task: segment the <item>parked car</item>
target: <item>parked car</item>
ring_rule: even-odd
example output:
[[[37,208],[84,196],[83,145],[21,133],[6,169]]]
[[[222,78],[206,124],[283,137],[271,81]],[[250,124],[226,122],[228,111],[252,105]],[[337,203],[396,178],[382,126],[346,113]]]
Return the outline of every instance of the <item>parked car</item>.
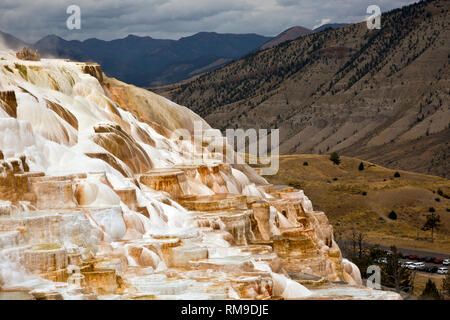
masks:
[[[407,267],[412,270],[415,270],[419,268],[420,267],[424,266],[424,263],[422,262],[413,262],[415,263],[408,264],[408,266]]]
[[[417,259],[415,260],[420,261],[424,261],[424,257],[417,256]]]
[[[448,268],[444,267],[440,267],[439,269],[438,267],[437,273],[440,274],[448,274]]]
[[[411,261],[406,261],[408,262],[404,262],[403,267],[410,269],[412,269],[409,267],[415,263]]]
[[[429,268],[428,266],[426,272],[432,273],[436,273],[438,271],[438,267],[434,266],[430,266]]]
[[[450,259],[447,259],[443,260],[442,264],[444,265],[448,265],[446,266],[450,265]]]
[[[428,272],[428,268],[430,268],[424,265],[423,266],[417,267],[416,266],[416,270],[423,272]]]
[[[443,260],[438,258],[437,258],[432,262],[435,264],[442,264],[443,262]]]
[[[434,257],[424,257],[424,261],[428,263],[432,263],[436,258]]]
[[[406,257],[410,260],[417,260],[418,258],[418,256],[416,255],[409,255]]]

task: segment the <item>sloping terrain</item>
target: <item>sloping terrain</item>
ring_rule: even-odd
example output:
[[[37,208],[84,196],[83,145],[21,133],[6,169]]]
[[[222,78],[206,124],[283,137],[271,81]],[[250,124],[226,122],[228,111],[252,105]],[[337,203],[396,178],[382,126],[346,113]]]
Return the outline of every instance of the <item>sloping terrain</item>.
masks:
[[[422,2],[383,14],[381,30],[368,30],[365,22],[336,29],[327,29],[252,55],[185,83],[168,88],[165,92],[159,92],[180,104],[188,106],[217,128],[279,128],[281,142],[280,151],[285,154],[302,153],[322,154],[337,151],[343,154],[360,158],[393,168],[399,168],[448,177],[450,173],[450,142],[449,82],[450,76],[449,15],[450,1],[433,0]]]
[[[284,42],[297,39],[298,38],[312,33],[315,31],[299,26],[295,26],[284,31],[277,36],[273,39],[264,44],[260,49],[263,50],[272,48]]]
[[[334,29],[336,29],[349,25],[348,23],[328,23],[330,24],[325,24],[321,26],[314,29],[315,32],[320,32],[325,30],[329,28]]]
[[[3,46],[7,46],[12,49],[16,50],[26,45],[26,43],[19,39],[7,33],[1,32],[0,30],[0,48]]]
[[[271,183],[290,185],[303,189],[305,193],[313,202],[316,210],[326,211],[335,232],[335,236],[339,239],[351,239],[352,229],[361,232],[365,235],[364,241],[389,246],[394,244],[400,247],[421,249],[431,251],[450,253],[450,201],[448,197],[450,193],[450,183],[449,179],[403,171],[399,171],[400,177],[394,177],[396,171],[379,166],[369,162],[364,162],[365,169],[360,172],[359,167],[361,160],[347,157],[341,157],[342,163],[338,166],[332,163],[327,155],[292,155],[280,157],[280,169],[277,175],[272,177],[266,177]],[[434,244],[430,240],[431,232],[421,230],[430,208],[435,208],[436,214],[440,215],[442,227],[435,234]],[[388,216],[392,210],[397,214],[397,220],[391,220]]]

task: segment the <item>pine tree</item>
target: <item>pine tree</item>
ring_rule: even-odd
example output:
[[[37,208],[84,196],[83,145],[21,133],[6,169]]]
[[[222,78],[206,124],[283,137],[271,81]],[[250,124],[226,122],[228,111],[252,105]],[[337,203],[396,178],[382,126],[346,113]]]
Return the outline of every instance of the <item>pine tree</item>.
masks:
[[[440,221],[440,216],[435,214],[436,213],[432,213],[428,215],[427,215],[425,224],[424,225],[422,228],[423,231],[426,231],[431,230],[431,239],[433,243],[434,241],[434,230],[438,230],[440,227],[441,226]]]
[[[340,158],[337,152],[333,152],[332,154],[331,152],[330,159],[334,164],[339,165],[341,162]]]
[[[389,218],[389,219],[393,220],[397,220],[397,215],[395,211],[391,211],[388,216]]]
[[[410,271],[409,269],[403,268],[398,264],[399,258],[399,253],[396,247],[392,245],[391,250],[392,254],[387,257],[388,263],[383,265],[381,269],[382,273],[382,284],[388,287],[395,288],[396,292],[400,293],[401,291],[406,292],[412,291],[414,282],[414,278],[415,274]]]
[[[361,162],[359,166],[359,171],[363,171],[365,167],[364,166],[363,162]]]

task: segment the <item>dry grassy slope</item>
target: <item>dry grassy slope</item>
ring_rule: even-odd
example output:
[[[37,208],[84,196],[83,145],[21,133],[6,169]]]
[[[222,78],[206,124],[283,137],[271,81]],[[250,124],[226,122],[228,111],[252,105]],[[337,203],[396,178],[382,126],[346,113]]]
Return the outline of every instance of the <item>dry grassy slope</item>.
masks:
[[[335,229],[336,236],[346,238],[350,237],[352,228],[364,232],[368,237],[366,241],[386,245],[396,244],[401,247],[413,248],[450,253],[450,211],[450,200],[438,195],[436,190],[441,189],[445,194],[450,195],[450,181],[444,178],[404,171],[399,171],[402,177],[394,178],[395,171],[365,161],[365,170],[359,172],[358,167],[362,160],[341,156],[342,164],[334,165],[326,155],[293,155],[280,157],[280,171],[276,176],[266,177],[270,183],[298,185],[312,201],[316,210],[325,211]],[[420,230],[431,207],[433,206],[442,219],[442,227],[436,236],[437,240],[433,243],[428,240],[431,233]],[[397,213],[398,218],[395,222],[386,217],[393,210]],[[418,230],[420,240],[416,240]],[[303,162],[308,162],[308,166],[304,166]],[[368,195],[363,195],[364,190]]]
[[[450,78],[449,58],[450,54],[449,1],[434,0],[412,5],[383,15],[381,30],[368,31],[365,23],[350,25],[343,28],[312,34],[253,55],[179,86],[170,88],[164,94],[179,103],[188,106],[207,120],[215,128],[280,128],[281,150],[284,154],[303,153],[321,154],[337,151],[350,156],[355,156],[393,168],[399,168],[448,177],[450,173],[450,112],[449,108]]]

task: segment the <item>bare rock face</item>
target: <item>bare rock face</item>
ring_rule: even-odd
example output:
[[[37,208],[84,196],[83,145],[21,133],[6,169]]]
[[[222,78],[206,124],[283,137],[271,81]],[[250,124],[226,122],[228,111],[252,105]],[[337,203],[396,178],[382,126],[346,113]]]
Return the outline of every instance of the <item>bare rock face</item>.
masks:
[[[34,51],[26,47],[24,47],[24,48],[16,53],[16,56],[18,59],[30,61],[40,61],[41,59],[41,58],[37,50],[34,50]]]

